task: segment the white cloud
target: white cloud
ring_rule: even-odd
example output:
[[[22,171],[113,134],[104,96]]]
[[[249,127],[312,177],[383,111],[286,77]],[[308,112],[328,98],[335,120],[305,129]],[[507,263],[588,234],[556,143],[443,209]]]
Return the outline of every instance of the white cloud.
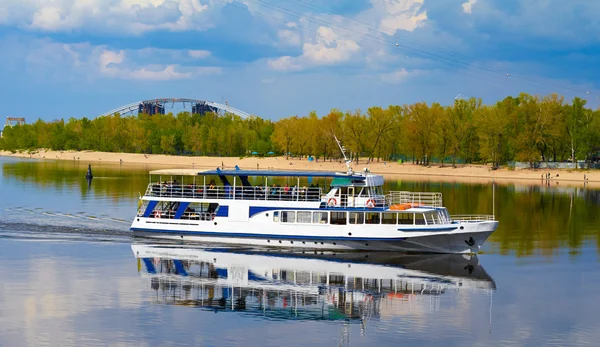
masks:
[[[200,16],[209,9],[208,5],[202,4],[197,0],[64,0],[42,1],[24,0],[11,2],[0,12],[0,24],[15,25],[20,27],[49,32],[68,32],[85,28],[97,32],[115,32],[121,34],[138,34],[155,30],[183,31],[188,30],[204,30],[211,26],[210,16]],[[3,12],[10,13],[10,16],[2,15]]]
[[[65,44],[47,39],[25,39],[21,37],[10,37],[0,39],[0,46],[10,46],[11,56],[4,59],[3,64],[13,65],[12,69],[24,71],[31,73],[37,78],[50,78],[54,80],[74,79],[78,76],[90,80],[101,78],[107,78],[137,80],[165,80],[188,79],[202,75],[213,75],[222,73],[222,68],[217,66],[202,66],[195,64],[198,59],[209,56],[210,51],[192,50],[169,50],[153,48],[147,48],[131,50],[116,50],[104,45],[94,46],[86,42]]]
[[[360,47],[354,40],[340,38],[331,28],[321,26],[317,31],[317,35],[313,42],[305,42],[303,45],[303,54],[297,57],[285,56],[274,59],[270,59],[268,63],[271,68],[282,71],[297,71],[311,66],[326,65],[331,65],[351,60],[353,54],[359,51]]]
[[[278,37],[281,42],[287,45],[296,46],[300,45],[301,41],[300,35],[296,32],[291,30],[279,30],[278,33]]]
[[[323,26],[318,29],[317,39],[315,43],[305,43],[303,49],[305,57],[316,64],[336,64],[334,63],[350,60],[352,54],[359,50],[359,46],[355,41],[348,39],[340,39],[332,29]]]
[[[372,0],[373,9],[380,18],[380,29],[390,35],[392,35],[398,30],[413,31],[423,25],[428,19],[426,11],[421,9],[425,0]]]
[[[167,64],[169,65],[153,64],[139,67],[129,64],[125,64],[126,55],[123,50],[117,52],[106,49],[100,54],[99,63],[99,69],[102,74],[109,77],[122,79],[143,80],[159,81],[160,80],[168,80],[189,79],[197,75],[218,74],[222,71],[220,67],[182,67],[177,64]]]
[[[476,2],[477,4],[477,0],[468,0],[468,1],[462,4],[463,12],[468,14],[472,14],[472,7]]]

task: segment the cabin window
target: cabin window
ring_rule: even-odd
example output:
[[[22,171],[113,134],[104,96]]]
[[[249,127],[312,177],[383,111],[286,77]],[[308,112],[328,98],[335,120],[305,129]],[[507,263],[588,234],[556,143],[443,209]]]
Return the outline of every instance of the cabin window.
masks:
[[[349,215],[349,223],[352,224],[364,224],[364,213],[362,212],[350,212]]]
[[[328,213],[326,212],[314,212],[313,215],[313,223],[318,224],[327,224],[328,222]]]
[[[366,213],[365,214],[365,224],[379,224],[380,222],[380,213],[374,212],[368,212]]]
[[[286,223],[295,223],[296,212],[294,211],[281,211],[281,222]]]
[[[273,221],[275,222],[279,222],[279,211],[274,211],[273,214]]]
[[[451,222],[451,218],[447,210],[448,209],[444,209],[443,208],[442,213],[444,217],[446,222],[449,223]]]
[[[345,212],[331,212],[331,219],[330,224],[345,225],[346,223],[346,217],[347,213]]]
[[[311,223],[311,212],[309,211],[298,211],[297,214],[297,222],[300,223]]]
[[[396,218],[397,220],[397,214],[395,213],[382,213],[382,224],[395,224],[397,223]]]
[[[441,211],[437,211],[435,215],[437,216],[437,223],[440,224],[444,224],[445,222],[443,214]]]
[[[431,225],[435,224],[434,212],[428,212],[424,214],[424,215],[426,219],[427,224]]]
[[[426,225],[424,215],[420,213],[415,213],[415,224],[418,225]]]
[[[180,219],[197,220],[204,220],[209,221],[213,219],[219,209],[219,205],[215,203],[202,203],[192,202],[186,208],[181,215]]]
[[[408,213],[398,213],[398,222],[399,224],[410,225],[414,224],[413,216],[415,215]]]

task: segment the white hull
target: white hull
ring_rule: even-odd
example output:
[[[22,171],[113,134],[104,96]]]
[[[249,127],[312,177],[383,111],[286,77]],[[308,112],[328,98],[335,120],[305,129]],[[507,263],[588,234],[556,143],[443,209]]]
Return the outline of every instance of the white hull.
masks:
[[[170,220],[168,225],[161,225],[153,220],[145,224],[145,218],[138,218],[141,220],[133,223],[132,228],[135,236],[159,239],[204,243],[230,244],[282,248],[292,248],[308,250],[354,250],[445,253],[477,253],[482,245],[497,227],[497,221],[475,222],[460,224],[453,224],[456,228],[450,231],[412,231],[406,232],[398,230],[399,225],[369,227],[365,225],[355,226],[338,226],[332,225],[303,227],[298,225],[282,226],[278,224],[279,228],[275,229],[249,222],[242,225],[225,221],[216,223],[200,222],[201,226],[180,225],[175,221]]]

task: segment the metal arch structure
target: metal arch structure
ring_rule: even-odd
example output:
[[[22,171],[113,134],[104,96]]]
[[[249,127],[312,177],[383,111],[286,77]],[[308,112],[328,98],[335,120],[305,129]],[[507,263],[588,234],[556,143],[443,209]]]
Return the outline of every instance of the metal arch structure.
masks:
[[[156,99],[144,100],[121,106],[99,116],[100,117],[109,116],[116,113],[125,114],[136,112],[139,110],[140,104],[152,104],[162,106],[169,104],[182,103],[185,109],[185,104],[188,103],[191,105],[198,104],[206,105],[228,113],[234,114],[244,119],[251,117],[251,115],[245,112],[230,106],[210,101],[205,101],[196,99],[182,98],[160,98]]]

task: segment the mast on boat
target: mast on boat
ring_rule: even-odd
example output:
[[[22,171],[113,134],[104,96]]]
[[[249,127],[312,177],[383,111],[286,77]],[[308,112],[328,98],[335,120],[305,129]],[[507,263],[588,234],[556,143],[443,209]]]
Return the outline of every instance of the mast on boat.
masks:
[[[346,155],[346,150],[344,146],[342,146],[342,145],[336,136],[334,134],[334,138],[344,158],[346,166],[347,166],[347,173],[348,175],[352,175],[353,173],[353,171],[350,164],[351,164],[351,160],[348,159]]]

